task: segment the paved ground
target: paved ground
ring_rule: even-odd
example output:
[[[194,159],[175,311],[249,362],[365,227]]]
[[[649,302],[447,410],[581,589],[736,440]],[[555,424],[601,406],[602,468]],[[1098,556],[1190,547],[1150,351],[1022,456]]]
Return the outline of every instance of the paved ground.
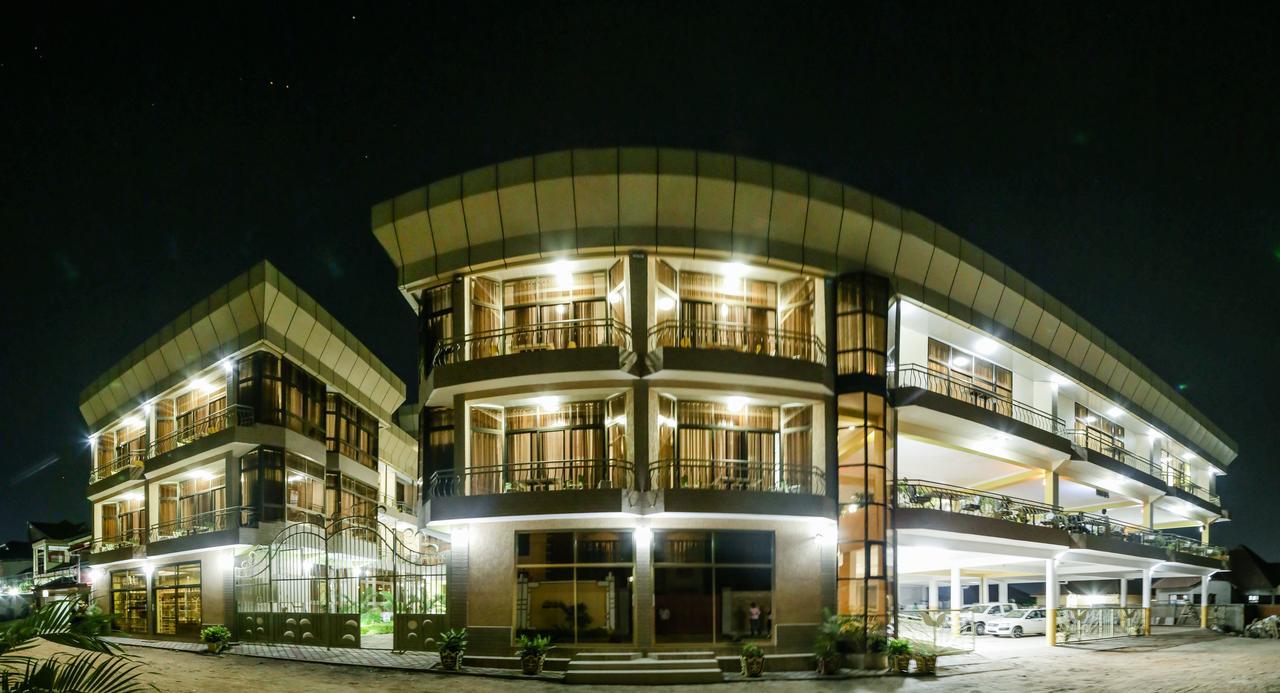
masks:
[[[1102,641],[1085,646],[1049,648],[1033,647],[1030,640],[997,656],[976,654],[941,660],[938,678],[894,677],[806,681],[787,679],[712,687],[713,691],[759,693],[850,691],[979,691],[986,693],[1013,691],[1280,691],[1280,641],[1235,638],[1194,631],[1165,633],[1151,638]],[[210,655],[181,650],[130,646],[125,649],[147,668],[146,679],[165,692],[208,691],[302,691],[319,693],[356,690],[404,690],[458,693],[566,691],[563,683],[437,674],[420,670],[386,669],[313,663],[249,656],[251,649],[241,648],[242,654]],[[606,690],[682,693],[708,689],[704,687],[668,687],[660,689],[618,686]],[[410,657],[403,664],[427,664],[432,656],[378,653],[377,659]],[[304,648],[285,655],[307,657],[320,648]],[[44,644],[31,654],[46,654],[59,648]]]

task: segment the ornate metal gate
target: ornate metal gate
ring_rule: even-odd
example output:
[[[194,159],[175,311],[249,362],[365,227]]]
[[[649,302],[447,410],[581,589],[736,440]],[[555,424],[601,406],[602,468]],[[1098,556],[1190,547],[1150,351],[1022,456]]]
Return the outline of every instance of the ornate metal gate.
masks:
[[[400,532],[370,517],[354,516],[339,518],[323,527],[307,523],[289,525],[268,545],[256,546],[235,569],[236,637],[244,641],[318,645],[332,647],[384,647],[397,650],[429,650],[439,632],[446,627],[445,603],[447,551],[441,551],[432,538],[411,530]]]

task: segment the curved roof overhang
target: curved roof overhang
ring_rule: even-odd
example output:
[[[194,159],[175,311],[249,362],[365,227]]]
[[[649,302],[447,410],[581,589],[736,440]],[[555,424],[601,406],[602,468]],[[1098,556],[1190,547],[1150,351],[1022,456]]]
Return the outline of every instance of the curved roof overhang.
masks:
[[[1106,335],[1020,274],[932,220],[853,187],[791,167],[725,154],[661,148],[607,148],[555,152],[494,164],[436,182],[373,206],[372,232],[396,265],[401,289],[410,292],[460,273],[546,258],[574,255],[624,254],[633,249],[716,258],[734,257],[826,276],[865,271],[890,277],[897,292],[991,333],[1127,407],[1224,469],[1236,455],[1237,445],[1181,395]]]
[[[263,341],[336,387],[385,423],[393,421],[393,413],[405,399],[405,384],[309,295],[264,260],[211,294],[132,351],[81,393],[79,411],[94,432],[152,398],[179,384],[223,358]]]

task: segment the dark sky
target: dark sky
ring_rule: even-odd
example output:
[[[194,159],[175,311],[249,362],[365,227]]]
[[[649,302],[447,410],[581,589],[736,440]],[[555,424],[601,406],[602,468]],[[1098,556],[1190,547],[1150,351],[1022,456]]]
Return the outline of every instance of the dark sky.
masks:
[[[369,232],[369,205],[440,177],[508,158],[575,146],[666,145],[735,152],[818,171],[922,212],[995,254],[1087,317],[1172,383],[1240,442],[1241,454],[1220,489],[1235,521],[1214,529],[1221,543],[1244,542],[1280,561],[1280,541],[1271,512],[1280,491],[1276,461],[1280,331],[1280,83],[1276,17],[1219,3],[1015,3],[1005,7],[796,3],[549,4],[387,3],[374,6],[174,3],[147,8],[119,3],[31,3],[0,18],[0,210],[5,288],[0,294],[1,538],[22,534],[25,520],[88,519],[86,426],[76,410],[79,390],[162,325],[258,259],[272,259],[410,383],[415,360],[414,319],[395,289],[393,268]]]

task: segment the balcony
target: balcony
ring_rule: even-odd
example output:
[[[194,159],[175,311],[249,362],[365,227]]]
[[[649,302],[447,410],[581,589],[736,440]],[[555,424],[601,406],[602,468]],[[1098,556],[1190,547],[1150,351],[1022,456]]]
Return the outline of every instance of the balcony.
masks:
[[[390,513],[398,513],[407,516],[416,517],[417,513],[417,504],[416,499],[397,500],[394,498],[383,496],[378,503],[378,507],[380,511]]]
[[[1108,458],[1129,466],[1157,479],[1165,479],[1164,466],[1124,448],[1113,439],[1093,429],[1070,429],[1062,432],[1074,445],[1088,451],[1096,452]]]
[[[560,460],[516,464],[470,467],[460,477],[451,471],[434,473],[431,480],[430,492],[433,497],[470,496],[548,491],[579,491],[595,489],[634,489],[634,475],[630,462],[623,460]]]
[[[153,458],[160,455],[232,427],[253,425],[254,419],[253,408],[245,405],[232,405],[199,419],[184,424],[172,432],[158,438],[151,443],[148,458]]]
[[[729,351],[807,361],[821,365],[826,363],[825,347],[815,334],[728,322],[671,320],[658,323],[649,332],[649,351],[655,351],[659,348],[668,347]]]
[[[87,549],[89,556],[87,563],[107,563],[140,557],[146,544],[147,532],[145,527],[139,526],[112,535],[94,539]]]
[[[1062,419],[1009,398],[1002,397],[979,382],[933,371],[919,364],[903,364],[890,374],[889,389],[904,388],[916,388],[944,396],[999,415],[1055,435],[1060,435],[1065,426]]]
[[[1175,552],[1224,562],[1227,552],[1221,547],[1202,543],[1188,537],[1117,521],[1103,515],[1064,511],[1061,507],[935,482],[905,479],[899,481],[895,491],[898,508],[932,510],[969,516],[981,517],[1019,524],[1062,531],[1075,536],[1114,540],[1152,548],[1165,552]]]
[[[376,455],[367,451],[361,449],[344,440],[329,438],[327,441],[327,450],[346,457],[369,469],[378,470],[378,459]]]
[[[596,347],[613,347],[630,350],[630,333],[624,324],[609,318],[560,320],[528,325],[510,326],[494,330],[471,333],[460,339],[447,339],[438,343],[432,362],[434,366],[453,364],[501,356],[537,352],[558,351]]]
[[[670,459],[657,461],[650,465],[648,490],[670,490],[683,489],[733,491],[753,491],[775,493],[825,495],[825,476],[822,471],[811,467],[794,467],[768,462],[737,460],[706,460]]]
[[[112,477],[123,472],[129,472],[129,479],[139,478],[147,455],[147,449],[132,449],[118,455],[114,459],[91,470],[90,479],[90,484]],[[133,470],[137,470],[136,475]]]
[[[253,509],[238,506],[196,514],[176,520],[152,525],[149,532],[149,544],[154,545],[158,542],[181,539],[232,531],[242,527],[256,526],[256,515]],[[220,542],[200,542],[201,546],[193,546],[189,548],[203,548],[203,544],[216,545]],[[176,548],[172,550],[183,550]]]
[[[1205,488],[1195,483],[1183,472],[1171,467],[1168,470],[1169,487],[1189,494],[1206,501],[1217,507],[1221,507],[1220,498]]]

